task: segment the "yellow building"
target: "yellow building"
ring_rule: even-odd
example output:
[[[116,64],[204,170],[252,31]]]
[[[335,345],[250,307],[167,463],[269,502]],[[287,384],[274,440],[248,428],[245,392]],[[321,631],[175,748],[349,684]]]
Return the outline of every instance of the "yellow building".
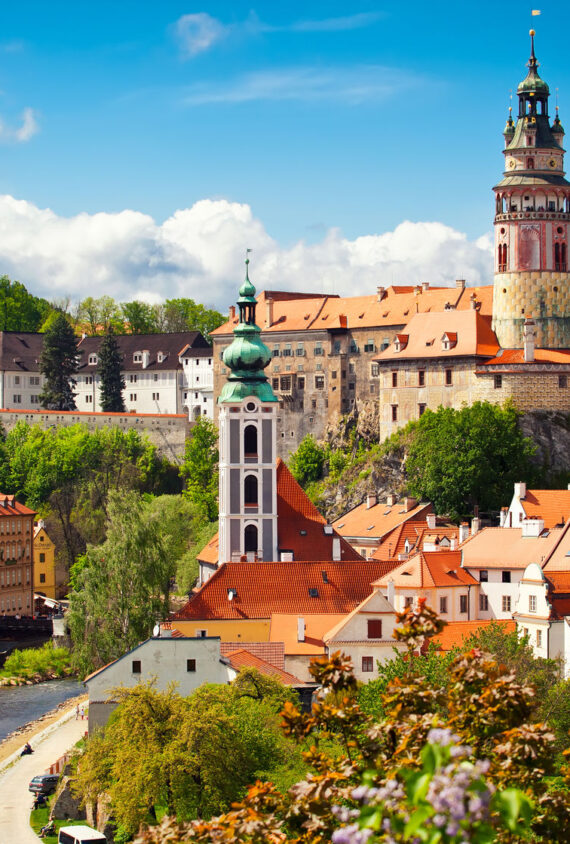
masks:
[[[55,546],[46,531],[43,521],[39,520],[34,526],[34,537],[33,541],[34,555],[34,594],[53,599],[58,599],[62,597],[62,589],[65,585],[65,578],[56,564],[55,551]]]

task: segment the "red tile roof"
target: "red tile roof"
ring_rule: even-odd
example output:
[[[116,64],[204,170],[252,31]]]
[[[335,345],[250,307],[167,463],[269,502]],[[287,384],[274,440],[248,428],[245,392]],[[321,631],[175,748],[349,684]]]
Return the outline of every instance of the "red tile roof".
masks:
[[[479,584],[474,577],[461,567],[461,551],[438,551],[436,552],[419,552],[394,568],[375,582],[375,586],[385,587],[389,580],[393,580],[396,587],[417,588],[454,587]]]
[[[500,626],[504,628],[505,633],[515,632],[516,628],[516,623],[511,620],[479,620],[475,621],[453,622],[447,624],[441,632],[430,639],[434,644],[444,651],[449,651],[456,647],[460,647],[472,634],[487,627],[492,623]]]
[[[418,520],[419,516],[432,512],[432,505],[428,503],[421,503],[406,512],[404,500],[394,505],[389,505],[384,502],[379,502],[369,508],[365,501],[333,522],[333,527],[344,537],[357,537],[366,540],[381,539],[402,523],[411,520]]]
[[[264,661],[279,669],[284,670],[284,646],[282,642],[247,642],[247,650]],[[237,650],[243,649],[244,643],[240,641],[235,642],[221,642],[220,645],[222,656]]]
[[[278,551],[293,551],[294,561],[333,560],[333,538],[338,537],[340,541],[341,561],[356,561],[364,559],[350,544],[333,529],[332,534],[325,534],[324,529],[327,522],[296,481],[283,461],[279,457],[276,467],[277,492],[278,536]],[[217,533],[197,556],[198,560],[209,563],[218,563],[219,539]]]
[[[524,360],[524,349],[505,349],[491,359],[485,362],[484,366],[490,366],[514,364],[525,364],[531,367],[532,363]],[[542,349],[535,349],[535,359],[534,363],[553,363],[570,364],[570,350]]]
[[[459,538],[459,528],[455,526],[442,526],[438,525],[434,528],[429,528],[425,519],[419,520],[412,519],[402,523],[384,538],[382,543],[374,552],[371,559],[380,560],[398,560],[398,555],[406,553],[406,540],[408,541],[409,553],[421,550],[425,541],[434,542],[446,538],[450,540]]]
[[[32,510],[15,499],[13,495],[0,494],[0,517],[5,516],[35,515],[36,511]]]
[[[427,289],[410,286],[386,287],[381,299],[376,295],[353,297],[332,296],[308,298],[294,294],[289,298],[278,298],[274,292],[264,290],[258,297],[257,319],[263,333],[305,331],[309,329],[368,328],[404,325],[409,321],[412,314],[443,311],[448,302],[458,311],[471,310],[470,298],[473,294],[481,304],[479,313],[490,316],[492,312],[492,286],[460,289],[456,287],[431,287]],[[230,335],[238,321],[235,317],[211,333],[214,337],[222,339],[226,335]],[[273,319],[271,325],[266,324],[266,301],[273,298]]]
[[[292,686],[305,685],[301,680],[288,672],[278,668],[255,655],[246,649],[241,649],[225,653],[225,656],[229,661],[232,667],[238,671],[244,668],[251,667],[257,669],[260,673],[278,680],[285,685]]]
[[[539,518],[544,520],[545,528],[549,529],[565,523],[570,517],[570,490],[565,489],[561,490],[527,490],[525,497],[519,500],[528,518]]]
[[[463,554],[463,564],[465,568],[500,569],[525,569],[528,564],[534,562],[540,564],[545,561],[556,547],[562,535],[562,528],[546,530],[538,537],[522,536],[522,528],[509,528],[493,526],[484,528],[464,542],[461,547]]]
[[[243,562],[222,564],[181,610],[173,616],[173,620],[200,619],[225,619],[270,618],[272,613],[330,613],[341,614],[351,612],[372,590],[372,583],[393,568],[393,564],[361,560],[357,561],[335,562],[327,561],[319,562],[263,562],[251,563]],[[227,600],[229,589],[238,592],[232,601]],[[309,589],[317,591],[315,596],[309,595]]]
[[[408,339],[405,347],[398,352],[394,342],[376,358],[380,363],[402,359],[451,358],[462,356],[495,356],[499,349],[499,345],[488,319],[476,310],[472,309],[467,311],[449,310],[427,313],[417,313],[409,321],[406,328]],[[442,338],[444,334],[455,339],[448,350],[443,348]]]

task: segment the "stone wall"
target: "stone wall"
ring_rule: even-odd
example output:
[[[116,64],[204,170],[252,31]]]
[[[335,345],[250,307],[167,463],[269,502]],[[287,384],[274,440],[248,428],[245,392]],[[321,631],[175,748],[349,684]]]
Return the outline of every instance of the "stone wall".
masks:
[[[540,366],[526,364],[524,372],[496,372],[501,374],[501,388],[495,387],[494,371],[476,375],[477,383],[473,393],[472,401],[486,401],[494,403],[502,403],[508,398],[512,399],[516,407],[525,413],[533,411],[555,411],[570,412],[570,372],[567,367],[554,367],[547,369]],[[534,371],[529,371],[532,366]]]
[[[44,428],[66,426],[83,423],[91,430],[106,427],[115,426],[125,431],[132,429],[147,435],[150,441],[155,444],[162,455],[174,463],[180,463],[184,455],[185,441],[191,427],[187,416],[183,414],[172,415],[117,413],[86,413],[77,411],[15,410],[0,410],[0,421],[6,431],[10,431],[18,422],[24,422],[29,425],[39,425]]]

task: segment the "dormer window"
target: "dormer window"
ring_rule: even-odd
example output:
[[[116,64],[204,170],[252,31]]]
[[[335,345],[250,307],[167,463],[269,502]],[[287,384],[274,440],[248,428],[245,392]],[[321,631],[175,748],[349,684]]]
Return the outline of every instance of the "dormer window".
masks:
[[[161,351],[157,351],[157,361],[158,363],[162,363],[166,358],[168,354]]]
[[[93,353],[89,355],[88,362],[89,365],[97,365],[98,360],[97,356],[98,355]]]
[[[133,363],[142,363],[142,352],[135,352],[133,355]]]
[[[445,332],[441,339],[442,345],[442,350],[447,351],[451,350],[456,346],[457,342],[457,334],[453,332]]]
[[[399,352],[404,350],[408,343],[409,335],[401,334],[397,334],[394,341],[395,351]]]

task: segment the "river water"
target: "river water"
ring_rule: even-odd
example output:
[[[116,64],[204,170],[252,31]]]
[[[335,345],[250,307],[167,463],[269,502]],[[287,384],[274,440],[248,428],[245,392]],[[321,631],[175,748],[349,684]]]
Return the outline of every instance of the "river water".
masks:
[[[10,733],[27,723],[40,717],[69,698],[85,693],[83,684],[75,680],[66,679],[62,680],[51,681],[30,686],[8,687],[0,687],[0,741],[4,740]]]

